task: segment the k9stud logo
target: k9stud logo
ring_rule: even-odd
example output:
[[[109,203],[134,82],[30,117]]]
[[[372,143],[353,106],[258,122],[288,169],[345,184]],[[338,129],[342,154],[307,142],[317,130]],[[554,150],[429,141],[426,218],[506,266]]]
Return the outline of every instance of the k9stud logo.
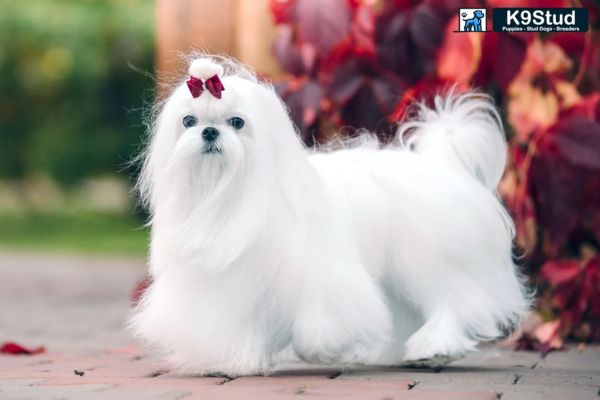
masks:
[[[459,10],[459,32],[483,32],[487,30],[487,13],[486,9],[476,8],[464,8]]]

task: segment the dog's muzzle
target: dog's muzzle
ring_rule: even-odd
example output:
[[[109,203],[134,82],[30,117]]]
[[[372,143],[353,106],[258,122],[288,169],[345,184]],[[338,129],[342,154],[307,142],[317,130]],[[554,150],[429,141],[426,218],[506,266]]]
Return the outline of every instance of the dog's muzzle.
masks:
[[[220,133],[216,128],[212,127],[206,127],[202,132],[202,136],[204,140],[204,145],[202,151],[204,153],[222,153],[222,150],[217,141]]]

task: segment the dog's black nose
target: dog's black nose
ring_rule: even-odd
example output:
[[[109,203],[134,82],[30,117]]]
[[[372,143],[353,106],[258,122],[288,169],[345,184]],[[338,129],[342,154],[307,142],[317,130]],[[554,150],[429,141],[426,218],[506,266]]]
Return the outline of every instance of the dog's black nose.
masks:
[[[202,132],[202,136],[205,140],[210,142],[215,140],[219,135],[219,131],[215,128],[211,127],[206,127]]]

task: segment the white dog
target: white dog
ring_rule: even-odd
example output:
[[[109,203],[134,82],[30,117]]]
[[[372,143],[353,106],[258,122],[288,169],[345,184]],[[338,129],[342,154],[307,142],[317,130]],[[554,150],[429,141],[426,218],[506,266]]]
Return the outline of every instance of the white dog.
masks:
[[[398,144],[382,147],[371,139],[341,150],[312,154],[302,146],[284,105],[270,85],[259,82],[251,72],[230,60],[205,57],[194,60],[189,67],[190,79],[175,89],[158,114],[145,157],[139,187],[152,215],[150,273],[153,281],[133,315],[130,326],[139,337],[162,351],[179,371],[202,374],[220,373],[232,376],[270,373],[276,366],[276,355],[289,348],[304,362],[389,365],[414,364],[440,366],[475,349],[478,341],[496,338],[515,325],[528,306],[527,294],[512,259],[513,222],[494,193],[505,164],[506,143],[497,112],[487,97],[473,93],[435,99],[435,110],[421,106],[418,118],[401,126]]]

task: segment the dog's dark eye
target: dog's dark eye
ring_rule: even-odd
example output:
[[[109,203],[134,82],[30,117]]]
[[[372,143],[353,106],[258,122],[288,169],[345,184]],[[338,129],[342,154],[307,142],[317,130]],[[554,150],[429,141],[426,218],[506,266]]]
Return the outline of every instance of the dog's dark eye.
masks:
[[[242,128],[244,126],[245,122],[242,118],[238,117],[233,117],[228,120],[228,124],[234,128],[234,129],[238,130]]]
[[[197,118],[191,115],[186,115],[183,119],[183,123],[184,127],[189,128],[195,126],[197,123]]]

